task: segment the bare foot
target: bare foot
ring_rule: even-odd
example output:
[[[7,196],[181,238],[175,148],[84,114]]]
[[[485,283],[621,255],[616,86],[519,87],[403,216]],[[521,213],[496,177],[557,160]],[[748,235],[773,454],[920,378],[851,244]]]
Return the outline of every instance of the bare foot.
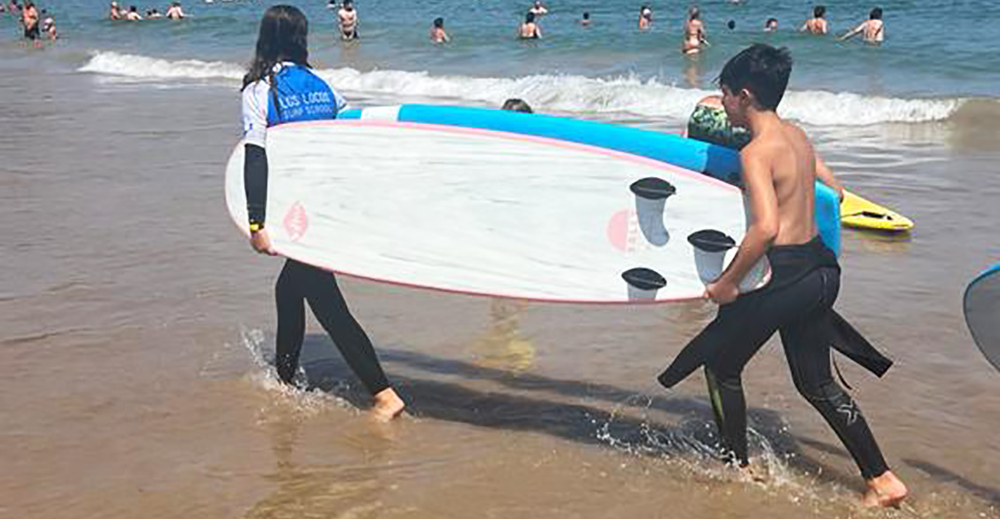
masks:
[[[392,388],[387,388],[374,395],[375,403],[371,410],[372,415],[378,422],[388,422],[399,415],[405,407],[405,403]]]
[[[890,471],[886,471],[882,475],[866,481],[870,489],[864,495],[862,499],[862,504],[867,507],[889,507],[898,508],[900,503],[908,495],[908,488]]]
[[[755,464],[749,464],[745,466],[738,467],[741,477],[746,480],[751,482],[762,483],[767,481],[768,472],[767,472],[766,468]]]

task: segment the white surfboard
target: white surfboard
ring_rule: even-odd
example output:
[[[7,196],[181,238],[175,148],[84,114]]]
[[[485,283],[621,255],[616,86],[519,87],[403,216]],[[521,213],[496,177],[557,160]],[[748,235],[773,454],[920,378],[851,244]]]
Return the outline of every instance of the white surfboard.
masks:
[[[705,283],[715,279],[732,256],[746,229],[743,196],[737,188],[709,177],[657,161],[604,148],[527,135],[451,126],[391,122],[343,120],[282,125],[269,130],[267,148],[269,165],[267,229],[275,250],[285,256],[336,272],[385,282],[462,293],[566,303],[610,303],[675,301],[702,297]],[[229,212],[238,226],[247,234],[247,218],[243,178],[244,147],[242,141],[235,149],[226,168],[226,195]],[[746,278],[740,289],[746,292],[764,285],[770,273],[764,260]]]

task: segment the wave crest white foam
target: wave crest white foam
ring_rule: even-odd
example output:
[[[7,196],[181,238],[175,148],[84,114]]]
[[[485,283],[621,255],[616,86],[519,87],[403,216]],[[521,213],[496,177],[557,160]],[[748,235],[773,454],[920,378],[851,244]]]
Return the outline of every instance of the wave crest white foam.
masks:
[[[685,120],[698,100],[713,92],[697,89],[679,88],[653,79],[643,80],[637,77],[593,78],[571,75],[536,75],[517,78],[482,78],[462,76],[433,76],[427,73],[390,70],[360,71],[348,67],[333,69],[320,69],[317,73],[344,91],[428,99],[456,99],[496,106],[511,97],[521,97],[539,110],[575,113],[625,113],[649,117],[663,117]],[[783,102],[780,112],[786,117],[812,125],[833,126],[856,126],[894,122],[913,123],[948,119],[967,100],[959,98],[929,99],[905,99],[819,91],[790,91]],[[243,67],[234,63],[191,60],[176,61],[112,52],[97,52],[79,71],[147,80],[172,80],[185,79],[239,81],[245,72]]]
[[[196,60],[180,60],[174,61],[137,55],[133,55],[114,52],[96,52],[86,64],[77,71],[141,79],[214,79],[241,80],[246,71],[243,66],[225,62],[207,62]]]

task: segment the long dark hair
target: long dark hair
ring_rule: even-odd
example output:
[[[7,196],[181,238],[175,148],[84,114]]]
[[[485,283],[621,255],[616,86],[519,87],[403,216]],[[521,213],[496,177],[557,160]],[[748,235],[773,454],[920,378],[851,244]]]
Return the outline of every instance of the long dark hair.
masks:
[[[277,5],[269,8],[265,13],[261,21],[255,56],[243,81],[243,88],[255,82],[266,78],[273,83],[273,67],[281,61],[289,61],[309,68],[307,41],[308,23],[304,14],[295,7],[287,5]]]

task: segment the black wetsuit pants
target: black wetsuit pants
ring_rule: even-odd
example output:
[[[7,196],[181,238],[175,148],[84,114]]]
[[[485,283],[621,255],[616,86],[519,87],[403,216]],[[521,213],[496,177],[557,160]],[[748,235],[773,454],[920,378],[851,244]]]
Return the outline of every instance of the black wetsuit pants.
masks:
[[[292,260],[287,259],[275,287],[278,318],[276,367],[280,378],[290,384],[296,372],[305,330],[305,301],[307,301],[317,319],[335,343],[349,366],[373,395],[389,387],[387,379],[381,367],[371,342],[365,332],[351,314],[340,291],[333,273]]]
[[[839,268],[824,266],[811,271],[795,281],[775,289],[746,294],[731,304],[721,306],[717,319],[727,332],[726,346],[706,362],[705,369],[716,419],[725,452],[742,465],[748,464],[746,403],[740,375],[750,359],[775,332],[779,332],[795,386],[801,395],[815,407],[833,429],[852,456],[866,479],[876,477],[887,471],[887,465],[867,424],[855,402],[834,380],[831,373],[831,338],[819,323],[830,310],[838,294],[840,282]],[[782,246],[771,251],[780,255]]]

